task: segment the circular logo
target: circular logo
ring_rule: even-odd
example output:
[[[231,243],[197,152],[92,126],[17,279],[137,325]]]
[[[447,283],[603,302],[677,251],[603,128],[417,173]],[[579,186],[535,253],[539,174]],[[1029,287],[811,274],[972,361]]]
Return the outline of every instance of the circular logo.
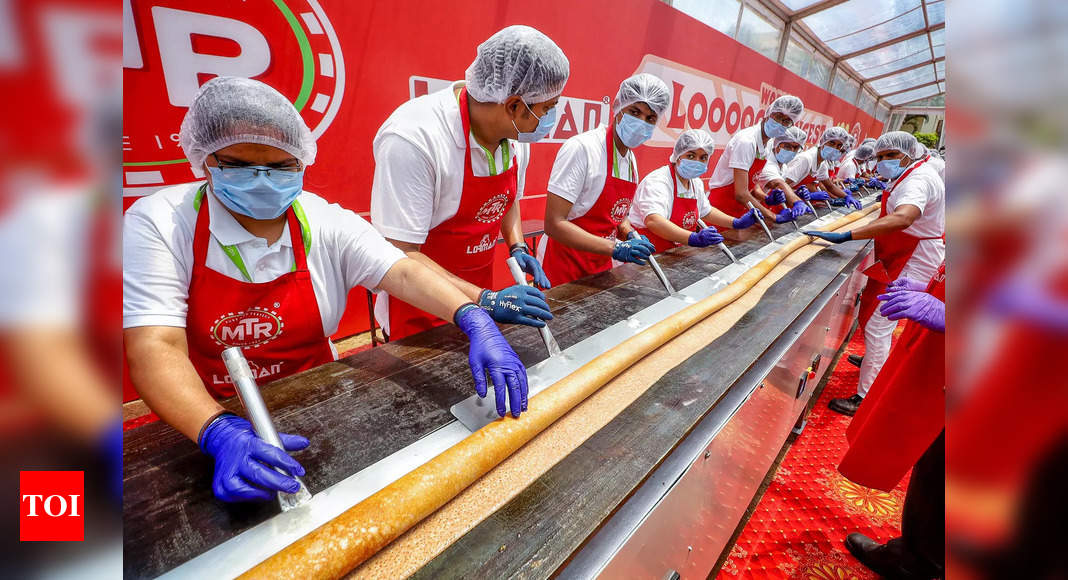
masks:
[[[631,198],[619,198],[614,204],[611,210],[610,219],[617,225],[627,218],[631,204]]]
[[[682,223],[682,227],[687,230],[694,230],[697,222],[697,217],[695,211],[689,211],[683,216]]]
[[[212,324],[211,333],[213,340],[219,345],[225,347],[258,347],[276,338],[282,334],[284,324],[280,316],[276,312],[256,307],[245,311],[228,313],[220,317]]]
[[[490,224],[499,222],[507,211],[510,204],[510,196],[506,193],[501,193],[492,197],[484,203],[475,215],[475,219],[480,222]]]

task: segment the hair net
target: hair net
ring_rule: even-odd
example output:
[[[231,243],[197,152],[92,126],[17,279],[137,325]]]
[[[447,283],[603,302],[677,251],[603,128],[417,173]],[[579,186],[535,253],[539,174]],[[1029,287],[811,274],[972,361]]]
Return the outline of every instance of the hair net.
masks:
[[[670,102],[670,91],[666,84],[659,78],[649,73],[643,73],[628,78],[621,83],[613,104],[613,112],[617,112],[634,103],[645,102],[658,116],[662,116],[669,106]]]
[[[503,103],[509,96],[518,95],[528,104],[544,102],[560,95],[569,76],[569,61],[559,47],[543,33],[529,26],[513,25],[500,30],[478,46],[475,59],[466,71],[466,87],[471,97],[480,102]]]
[[[840,127],[830,127],[824,131],[820,138],[819,143],[821,146],[830,141],[840,141],[844,144],[848,144],[849,135],[846,130]]]
[[[868,137],[864,139],[861,143],[861,145],[871,144],[873,147],[876,142],[876,140],[877,139]]]
[[[690,129],[681,133],[676,141],[669,161],[673,163],[690,150],[703,149],[711,155],[714,151],[714,138],[708,131],[700,129]]]
[[[217,77],[204,84],[194,98],[182,122],[179,134],[179,142],[197,177],[204,177],[203,165],[207,156],[228,146],[240,143],[254,143],[272,146],[291,154],[305,165],[313,165],[317,150],[314,137],[294,106],[278,91],[266,84],[252,79],[233,77]]]
[[[878,138],[874,148],[876,154],[887,151],[896,150],[911,158],[918,143],[916,139],[912,134],[902,131],[892,131],[884,134]]]
[[[795,143],[803,146],[807,138],[807,133],[796,126],[793,126],[788,128],[785,135],[781,137],[777,137],[773,139],[773,147],[776,147],[782,143]]]
[[[859,161],[866,161],[870,159],[874,156],[874,144],[863,144],[857,148],[854,158]]]
[[[929,153],[929,149],[924,145],[917,140],[916,146],[913,150],[912,154],[908,155],[912,159],[920,159],[924,157]]]
[[[804,106],[801,99],[792,95],[784,95],[779,97],[771,103],[766,112],[765,117],[769,117],[774,113],[778,112],[787,115],[793,122],[797,122],[800,118],[804,111]]]

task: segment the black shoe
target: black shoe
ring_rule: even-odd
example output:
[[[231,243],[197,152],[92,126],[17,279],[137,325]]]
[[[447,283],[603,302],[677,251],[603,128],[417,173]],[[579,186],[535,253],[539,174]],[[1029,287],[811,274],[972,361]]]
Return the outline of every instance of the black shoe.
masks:
[[[892,540],[886,544],[881,544],[860,533],[852,533],[847,536],[844,543],[851,554],[865,566],[884,578],[895,580],[925,580],[941,577],[941,571],[922,564],[918,559],[906,553],[903,547],[904,543],[900,538]]]
[[[836,398],[831,400],[828,405],[830,409],[841,414],[849,416],[854,416],[862,401],[863,401],[863,397],[858,394],[856,394],[848,398]]]
[[[848,357],[848,361],[852,364],[858,368],[862,366],[863,358],[865,358],[861,355],[857,355],[851,354]]]

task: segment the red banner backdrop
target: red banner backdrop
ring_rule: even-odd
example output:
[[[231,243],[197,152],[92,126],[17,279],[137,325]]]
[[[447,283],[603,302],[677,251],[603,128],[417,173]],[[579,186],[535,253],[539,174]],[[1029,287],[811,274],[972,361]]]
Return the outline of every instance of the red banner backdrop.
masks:
[[[650,72],[663,78],[673,89],[672,113],[663,117],[651,143],[636,150],[642,175],[666,163],[675,135],[689,127],[712,130],[721,149],[732,133],[763,118],[763,108],[781,93],[800,95],[807,108],[802,124],[813,140],[828,125],[841,125],[858,137],[877,136],[883,125],[869,115],[708,26],[657,0],[542,1],[536,4],[479,0],[364,2],[341,0],[216,0],[212,2],[124,0],[124,193],[127,202],[164,186],[194,180],[176,140],[184,112],[200,84],[217,75],[250,76],[271,84],[294,102],[318,138],[318,158],[306,175],[305,188],[367,216],[373,171],[372,139],[380,125],[401,102],[462,78],[479,42],[511,23],[535,26],[556,41],[570,59],[571,71],[557,126],[549,139],[534,146],[521,208],[526,232],[541,230],[546,183],[559,143],[604,121],[620,80],[638,72]],[[366,299],[354,292],[341,336],[367,329]],[[501,257],[499,276],[502,285],[509,279]]]

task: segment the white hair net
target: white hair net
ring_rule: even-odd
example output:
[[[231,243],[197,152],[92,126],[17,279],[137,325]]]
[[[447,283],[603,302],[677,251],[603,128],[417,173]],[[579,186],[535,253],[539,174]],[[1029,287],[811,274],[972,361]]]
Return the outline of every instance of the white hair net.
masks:
[[[916,138],[910,133],[903,131],[892,131],[884,134],[878,138],[874,148],[876,154],[887,151],[896,150],[911,158],[918,144]]]
[[[621,83],[613,104],[613,112],[617,112],[634,103],[645,102],[658,116],[662,116],[669,106],[670,102],[670,91],[667,85],[660,78],[648,73],[643,73],[628,78]]]
[[[801,129],[793,125],[792,127],[788,128],[785,135],[773,139],[773,147],[776,147],[782,143],[795,143],[803,146],[807,139],[807,133]]]
[[[804,106],[802,100],[798,97],[791,95],[784,95],[779,97],[771,103],[766,112],[765,117],[769,117],[774,113],[778,112],[787,115],[793,122],[797,122],[800,118],[804,111]]]
[[[182,122],[179,134],[179,142],[197,177],[204,177],[203,165],[207,156],[226,147],[240,143],[252,143],[272,146],[289,153],[306,165],[314,164],[317,148],[314,137],[294,106],[278,91],[266,84],[255,80],[237,77],[217,77],[204,84],[194,98]]]
[[[673,151],[670,157],[670,162],[675,163],[679,157],[692,150],[702,149],[711,155],[714,151],[714,138],[708,131],[700,129],[689,129],[680,134],[674,145]]]
[[[847,144],[849,137],[848,131],[840,127],[830,127],[824,131],[820,138],[819,143],[821,146],[830,141],[840,141],[844,144]]]
[[[920,159],[924,157],[929,153],[929,149],[925,145],[921,143],[917,139],[917,144],[913,151],[913,153],[909,155],[910,158],[915,159]]]
[[[876,139],[874,138],[869,137],[864,139],[861,143],[861,145],[871,144],[873,147],[876,142]]]
[[[867,144],[863,144],[858,147],[854,156],[856,160],[861,161],[866,161],[870,159],[874,156],[874,143],[869,143]]]
[[[559,47],[543,33],[529,26],[513,25],[500,30],[478,46],[475,59],[466,71],[466,87],[471,97],[480,102],[503,103],[509,96],[518,95],[528,104],[544,102],[560,95],[569,76],[569,61]]]

